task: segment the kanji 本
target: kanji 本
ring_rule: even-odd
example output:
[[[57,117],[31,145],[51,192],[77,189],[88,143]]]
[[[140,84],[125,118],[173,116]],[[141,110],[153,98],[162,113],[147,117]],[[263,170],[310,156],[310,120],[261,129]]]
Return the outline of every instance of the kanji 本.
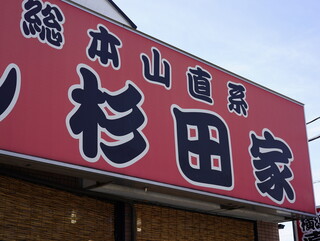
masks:
[[[121,63],[119,52],[119,48],[123,47],[120,39],[114,34],[108,30],[108,28],[101,24],[98,24],[96,31],[92,29],[88,30],[88,34],[90,38],[89,44],[87,48],[87,55],[90,60],[94,61],[98,59],[101,65],[107,68],[111,62],[113,68],[117,70],[120,69]]]
[[[72,86],[69,91],[69,99],[75,105],[74,109],[70,112],[67,118],[67,125],[69,132],[75,139],[79,139],[79,147],[82,157],[89,162],[96,162],[101,156],[111,165],[119,168],[128,166],[134,163],[144,156],[148,150],[148,142],[142,132],[146,124],[147,120],[145,115],[141,107],[144,99],[143,93],[129,80],[124,88],[115,92],[111,92],[106,89],[102,88],[98,74],[88,66],[80,64],[77,69],[82,84]],[[105,133],[108,139],[103,138],[102,133]]]
[[[231,152],[229,131],[227,126],[223,119],[220,116],[213,112],[203,110],[191,109],[183,109],[178,106],[172,105],[171,110],[175,125],[175,134],[176,156],[178,168],[181,174],[186,180],[194,185],[229,190],[233,190],[233,177],[232,156]]]
[[[247,117],[249,107],[246,101],[246,91],[245,87],[241,84],[234,83],[229,81],[228,84],[228,94],[229,92],[228,99],[228,108],[230,112],[235,112],[237,115],[242,116],[240,115]]]
[[[50,46],[57,49],[61,49],[64,44],[64,36],[63,34],[64,30],[63,25],[65,21],[64,15],[60,8],[56,5],[52,4],[48,2],[43,3],[41,0],[24,0],[22,4],[23,12],[21,22],[21,30],[23,34],[26,38],[38,38],[39,42],[46,43]]]
[[[151,83],[162,85],[167,89],[171,89],[171,66],[169,62],[165,59],[163,58],[162,60],[160,52],[157,48],[153,47],[152,48],[152,59],[151,61],[147,55],[142,53],[141,55],[140,55],[143,66],[143,71],[142,69],[143,75],[145,80]]]
[[[284,202],[285,198],[291,203],[295,202],[295,192],[290,182],[294,177],[290,165],[293,160],[293,155],[289,146],[285,141],[279,138],[275,137],[271,131],[265,128],[261,137],[252,131],[250,133],[251,144],[249,150],[256,180],[255,184],[257,189],[262,196],[266,196],[276,203],[281,204]]]
[[[199,66],[197,66],[194,68],[189,67],[187,72],[186,72],[188,84],[188,91],[190,96],[196,100],[204,102],[208,104],[213,104],[211,85],[211,80],[212,78],[210,73]]]

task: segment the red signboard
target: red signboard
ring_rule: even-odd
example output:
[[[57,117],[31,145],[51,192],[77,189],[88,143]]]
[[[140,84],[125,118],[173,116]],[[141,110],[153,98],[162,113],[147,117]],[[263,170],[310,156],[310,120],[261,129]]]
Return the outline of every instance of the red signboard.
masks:
[[[75,7],[65,2],[56,0],[45,1],[11,0],[1,2],[1,50],[0,69],[2,76],[0,82],[0,150],[8,151],[106,171],[178,187],[226,196],[236,199],[283,208],[304,213],[314,213],[314,203],[303,106],[298,103],[257,85],[240,77],[133,30],[125,28]]]
[[[295,228],[297,240],[295,241],[315,241],[320,240],[320,207],[317,207],[316,212],[317,210],[317,214],[318,215],[313,218],[308,218],[295,221]]]

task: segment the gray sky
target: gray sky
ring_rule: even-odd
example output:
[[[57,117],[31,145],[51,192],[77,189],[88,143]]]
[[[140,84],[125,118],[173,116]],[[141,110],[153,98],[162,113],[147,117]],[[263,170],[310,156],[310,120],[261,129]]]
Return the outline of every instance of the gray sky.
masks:
[[[138,27],[139,30],[145,33],[192,54],[271,89],[305,104],[306,122],[320,116],[320,110],[318,106],[320,102],[320,1],[316,0],[237,0],[163,0],[159,1],[151,0],[113,0]],[[314,181],[320,180],[320,139],[309,143],[310,156]],[[307,127],[309,138],[320,134],[320,119]],[[314,185],[317,205],[320,205],[320,182]],[[281,230],[281,241],[293,240],[291,234]]]

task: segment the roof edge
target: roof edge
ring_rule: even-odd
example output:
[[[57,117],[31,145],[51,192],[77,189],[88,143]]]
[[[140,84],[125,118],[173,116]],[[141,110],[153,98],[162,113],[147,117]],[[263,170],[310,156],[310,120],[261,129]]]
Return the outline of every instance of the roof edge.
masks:
[[[133,22],[120,8],[111,0],[107,0],[121,15],[125,18],[133,29],[137,29],[137,27]]]

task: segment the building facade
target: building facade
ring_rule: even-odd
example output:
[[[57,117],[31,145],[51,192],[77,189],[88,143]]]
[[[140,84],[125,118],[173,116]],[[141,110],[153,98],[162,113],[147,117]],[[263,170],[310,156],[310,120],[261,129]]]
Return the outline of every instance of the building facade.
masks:
[[[278,223],[312,216],[315,212],[303,108],[302,104],[258,85],[246,79],[137,31],[135,25],[113,1],[55,0],[20,1],[14,0],[1,3],[4,35],[1,39],[1,62],[0,96],[4,96],[0,110],[0,240],[135,240],[139,241],[190,240],[243,240],[279,241]],[[279,121],[273,121],[273,112],[278,113]]]

